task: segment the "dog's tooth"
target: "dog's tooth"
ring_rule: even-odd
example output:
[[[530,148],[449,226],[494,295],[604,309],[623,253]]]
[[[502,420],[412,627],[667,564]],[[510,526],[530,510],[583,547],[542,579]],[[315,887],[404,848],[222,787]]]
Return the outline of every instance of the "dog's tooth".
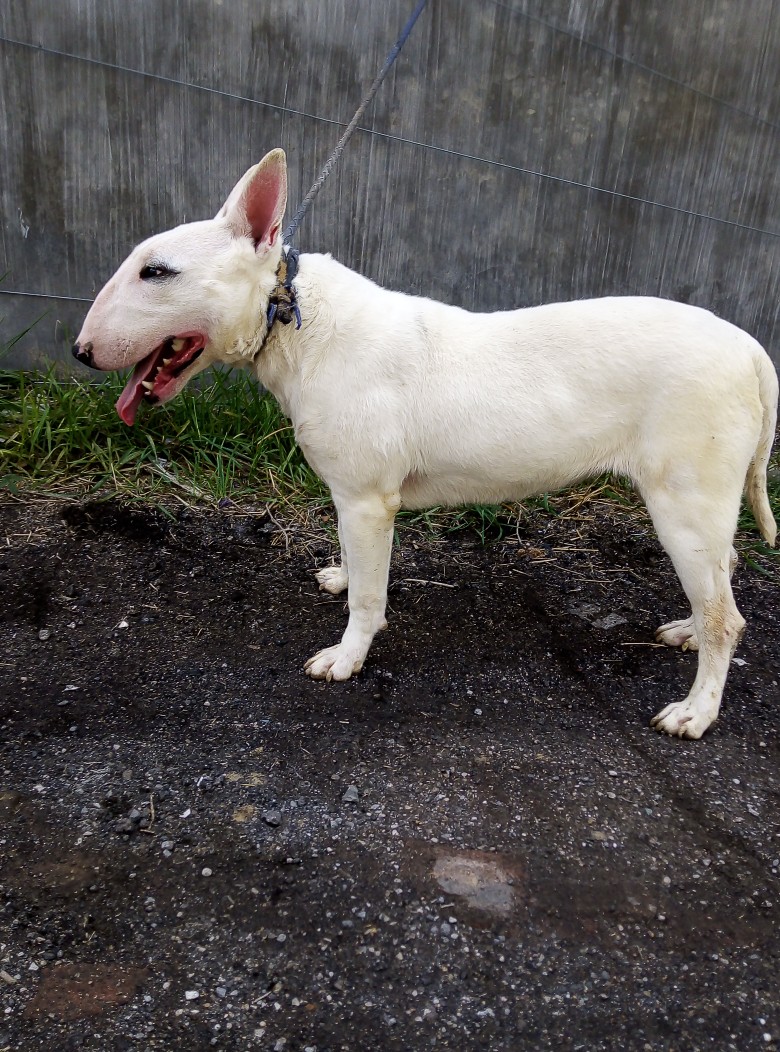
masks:
[[[185,341],[181,338],[176,338],[172,341],[171,345],[174,352],[177,353],[184,347],[184,343]]]
[[[142,385],[147,391],[151,392],[154,387],[153,381],[142,381]]]
[[[167,358],[163,358],[162,361],[163,363],[163,367],[167,367],[171,362],[173,360],[172,356]]]

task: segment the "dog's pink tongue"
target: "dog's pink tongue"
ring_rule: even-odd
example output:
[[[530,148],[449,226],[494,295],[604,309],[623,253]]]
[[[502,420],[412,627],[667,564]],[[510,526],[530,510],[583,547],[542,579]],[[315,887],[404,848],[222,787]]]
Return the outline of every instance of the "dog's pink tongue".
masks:
[[[136,384],[132,378],[126,386],[120,396],[115,405],[118,415],[126,425],[133,426],[137,413],[138,408],[143,397],[144,391],[139,382]]]
[[[141,383],[152,373],[157,355],[153,353],[138,363],[115,405],[116,410],[119,416],[126,425],[133,426],[139,406],[146,392]]]

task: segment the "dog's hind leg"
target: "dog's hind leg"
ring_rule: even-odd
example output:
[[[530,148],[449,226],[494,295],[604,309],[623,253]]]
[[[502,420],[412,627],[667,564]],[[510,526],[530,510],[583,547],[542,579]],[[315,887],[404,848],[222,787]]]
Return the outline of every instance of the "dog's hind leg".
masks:
[[[339,594],[347,588],[349,579],[347,557],[340,516],[338,520],[338,531],[340,550],[340,564],[326,567],[316,572],[315,576],[322,591],[335,595]]]
[[[645,498],[661,542],[670,556],[691,605],[693,636],[698,644],[699,658],[696,678],[688,697],[665,708],[651,721],[654,727],[669,734],[689,738],[699,738],[717,718],[731,658],[744,629],[745,623],[734,602],[730,580],[732,541],[738,512],[740,488],[724,478],[718,492],[713,495],[664,482],[650,491],[644,486]],[[724,477],[730,474],[728,467],[723,464]]]
[[[398,494],[384,496],[378,493],[345,496],[333,493],[338,514],[342,554],[349,568],[348,583],[349,622],[340,643],[319,652],[306,663],[305,669],[314,679],[345,680],[361,668],[376,632],[384,627],[388,577],[395,515],[400,505]]]
[[[699,647],[693,615],[685,619],[673,621],[660,626],[655,633],[656,641],[671,647],[679,647],[684,650],[691,651],[697,651]],[[738,557],[735,549],[731,546],[729,561],[729,576],[732,577],[738,561]]]

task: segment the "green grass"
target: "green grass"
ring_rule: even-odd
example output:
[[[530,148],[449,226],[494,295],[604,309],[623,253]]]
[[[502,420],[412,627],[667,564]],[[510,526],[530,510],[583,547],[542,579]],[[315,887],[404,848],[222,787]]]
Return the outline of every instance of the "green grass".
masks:
[[[327,490],[307,465],[295,443],[291,427],[271,396],[263,393],[246,373],[213,373],[207,383],[186,390],[168,405],[141,409],[136,427],[128,428],[119,419],[113,406],[122,388],[122,380],[114,374],[99,383],[61,380],[52,370],[43,375],[11,371],[0,372],[0,490],[76,496],[122,497],[167,505],[174,501],[215,505],[227,500],[240,507],[264,504],[290,517],[315,515],[326,529],[332,529]],[[402,516],[407,527],[441,537],[465,529],[476,533],[484,543],[515,532],[521,508],[510,503],[497,506],[476,505],[454,510],[436,508]],[[556,495],[546,494],[525,503],[525,508],[552,515],[584,514],[597,505],[622,508],[627,515],[644,515],[643,506],[627,481],[616,476],[603,476],[572,492]],[[751,565],[774,576],[780,566],[778,553],[768,548],[758,536],[750,512],[745,508],[740,520],[739,550]],[[780,458],[776,453],[770,473],[770,498],[776,519],[780,520]]]
[[[98,384],[59,380],[53,371],[40,375],[0,371],[0,487],[49,491],[66,487],[80,493],[120,494],[135,498],[162,499],[166,493],[215,504],[221,500],[286,502],[305,499],[325,502],[327,491],[307,466],[294,441],[292,429],[270,396],[263,394],[245,374],[214,373],[208,384],[187,390],[168,405],[141,411],[135,428],[126,427],[113,408],[123,384],[115,375]]]

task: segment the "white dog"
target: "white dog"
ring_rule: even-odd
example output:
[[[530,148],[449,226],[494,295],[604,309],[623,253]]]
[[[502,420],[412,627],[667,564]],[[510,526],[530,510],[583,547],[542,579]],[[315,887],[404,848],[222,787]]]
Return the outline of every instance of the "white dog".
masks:
[[[776,528],[767,498],[766,471],[777,417],[778,379],[768,355],[750,335],[701,309],[652,298],[604,298],[481,315],[381,288],[322,254],[302,254],[292,292],[280,232],[286,201],[286,160],[276,149],[244,175],[215,219],[183,225],[149,239],[134,250],[95,299],[73,350],[77,359],[104,371],[136,367],[116,407],[130,425],[142,400],[167,402],[197,373],[217,362],[251,366],[293,422],[297,440],[314,470],[328,483],[337,511],[342,563],[317,573],[321,587],[334,595],[348,589],[349,620],[341,642],[312,656],[305,668],[316,679],[345,680],[362,667],[375,633],[384,626],[393,523],[398,509],[518,500],[610,470],[628,475],[641,493],[691,604],[692,616],[658,628],[659,641],[699,650],[697,677],[687,698],[667,706],[652,721],[659,730],[698,739],[717,717],[730,660],[745,626],[729,585],[736,557],[732,545],[743,487],[764,539],[774,545]],[[295,317],[297,292],[301,328],[268,319],[269,300],[278,304],[283,322]]]

